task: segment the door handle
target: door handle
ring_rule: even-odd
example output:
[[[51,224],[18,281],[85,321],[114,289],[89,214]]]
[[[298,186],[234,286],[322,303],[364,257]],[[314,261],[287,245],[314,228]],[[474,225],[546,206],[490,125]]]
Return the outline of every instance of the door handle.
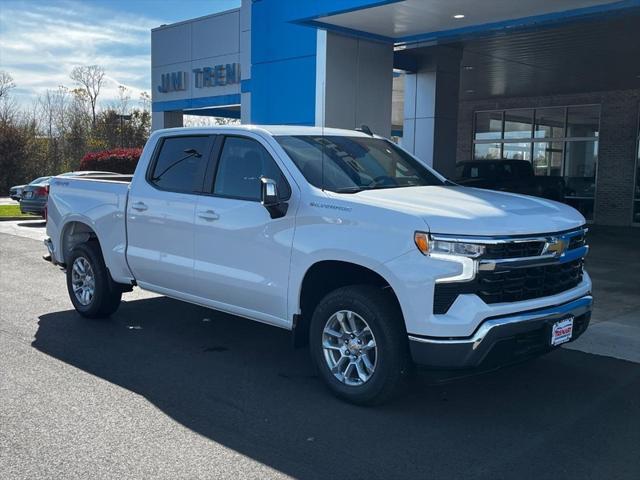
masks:
[[[141,202],[137,202],[133,204],[131,208],[137,211],[144,211],[148,209],[147,205],[145,203]]]
[[[209,221],[213,221],[219,219],[219,216],[215,211],[211,210],[205,210],[207,211],[202,211],[198,213],[198,217],[205,220]]]

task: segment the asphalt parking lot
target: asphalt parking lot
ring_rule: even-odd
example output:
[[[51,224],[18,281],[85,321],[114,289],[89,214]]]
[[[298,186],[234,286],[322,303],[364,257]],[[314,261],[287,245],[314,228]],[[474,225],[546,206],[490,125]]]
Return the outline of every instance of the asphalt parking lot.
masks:
[[[136,290],[125,295],[125,302],[115,316],[107,322],[82,320],[73,310],[67,297],[63,273],[42,260],[43,222],[0,222],[0,478],[319,478],[484,478],[528,478],[635,479],[640,477],[640,365],[640,295],[635,238],[628,240],[628,258],[620,258],[620,249],[609,245],[621,236],[604,231],[593,236],[595,244],[589,266],[594,275],[597,306],[592,327],[579,342],[531,362],[487,374],[445,382],[428,372],[421,372],[406,397],[383,407],[360,409],[332,398],[317,379],[304,350],[292,350],[288,332]]]

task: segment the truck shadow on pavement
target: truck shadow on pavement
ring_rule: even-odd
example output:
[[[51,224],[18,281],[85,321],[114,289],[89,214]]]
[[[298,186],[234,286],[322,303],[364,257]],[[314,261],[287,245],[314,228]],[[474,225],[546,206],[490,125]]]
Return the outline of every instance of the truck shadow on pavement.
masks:
[[[27,222],[23,222],[16,224],[20,227],[33,228],[42,228],[46,227],[46,223],[44,220],[40,221],[36,221],[30,220]]]
[[[280,471],[298,478],[371,478],[508,477],[511,471],[519,478],[557,477],[567,473],[576,478],[606,478],[614,471],[618,479],[639,472],[640,428],[640,367],[635,364],[561,349],[535,361],[480,376],[464,378],[448,384],[435,383],[431,374],[420,373],[407,395],[388,405],[372,408],[355,407],[330,396],[314,373],[306,350],[293,350],[286,331],[161,297],[125,302],[111,320],[103,321],[84,320],[72,310],[41,315],[33,346],[41,352],[140,395],[187,428]]]

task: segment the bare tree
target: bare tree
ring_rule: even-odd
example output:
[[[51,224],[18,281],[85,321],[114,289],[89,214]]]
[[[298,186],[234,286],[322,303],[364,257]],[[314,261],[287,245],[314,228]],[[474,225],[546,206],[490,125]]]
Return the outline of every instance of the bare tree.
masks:
[[[127,87],[123,85],[118,85],[118,98],[116,107],[116,111],[121,115],[126,115],[128,111],[129,107],[129,103],[131,99],[131,95],[130,91]]]
[[[142,110],[147,112],[150,111],[151,107],[151,97],[149,93],[145,91],[142,91],[139,96],[139,103]]]
[[[73,69],[70,75],[70,77],[80,88],[84,90],[90,103],[92,116],[92,124],[95,128],[96,120],[96,113],[97,101],[105,76],[105,71],[101,66],[95,65],[88,66],[78,66]]]
[[[71,90],[73,102],[72,100],[72,107],[75,114],[88,124],[92,123],[91,122],[91,108],[88,96],[85,90],[81,88],[75,88]]]
[[[8,72],[4,71],[0,71],[0,99],[5,98],[8,94],[11,89],[15,88],[15,84],[12,77]]]
[[[7,71],[0,71],[0,122],[7,123],[15,119],[17,112],[17,105],[14,99],[10,98],[10,91],[16,87],[12,77]]]

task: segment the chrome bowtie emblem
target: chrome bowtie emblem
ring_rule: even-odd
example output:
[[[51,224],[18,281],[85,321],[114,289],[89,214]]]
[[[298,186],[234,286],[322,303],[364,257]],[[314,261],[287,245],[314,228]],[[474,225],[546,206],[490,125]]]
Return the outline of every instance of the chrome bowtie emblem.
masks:
[[[565,252],[566,244],[564,240],[560,238],[555,237],[547,240],[542,254],[552,254],[557,257],[561,256]]]

